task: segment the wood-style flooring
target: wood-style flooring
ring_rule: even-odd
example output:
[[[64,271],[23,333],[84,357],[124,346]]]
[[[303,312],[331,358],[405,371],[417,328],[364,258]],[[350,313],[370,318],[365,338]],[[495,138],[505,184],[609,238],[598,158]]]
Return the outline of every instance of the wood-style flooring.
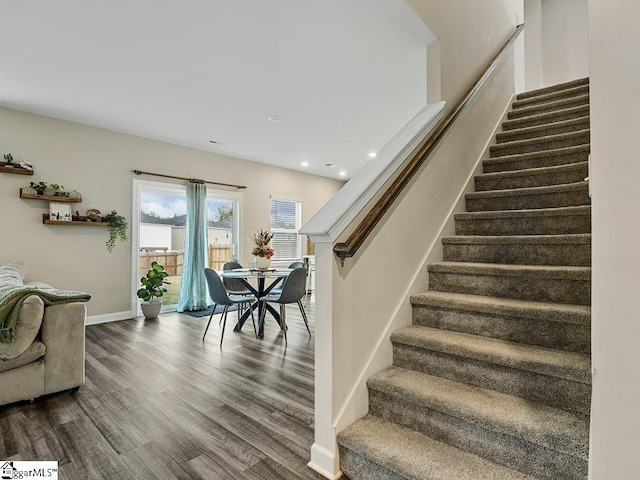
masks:
[[[138,319],[91,326],[86,328],[86,384],[76,393],[66,392],[23,403],[0,407],[0,460],[58,460],[61,480],[105,479],[234,479],[319,479],[323,478],[306,466],[313,441],[314,349],[296,305],[287,306],[288,346],[285,350],[283,337],[273,319],[267,321],[264,340],[256,340],[248,322],[241,333],[232,333],[233,321],[228,325],[222,350],[219,346],[220,337],[219,316],[215,316],[204,343],[202,336],[208,317],[196,318],[176,313],[164,314],[152,321]],[[307,304],[312,334],[314,314],[313,304]],[[235,312],[228,317],[235,321]]]

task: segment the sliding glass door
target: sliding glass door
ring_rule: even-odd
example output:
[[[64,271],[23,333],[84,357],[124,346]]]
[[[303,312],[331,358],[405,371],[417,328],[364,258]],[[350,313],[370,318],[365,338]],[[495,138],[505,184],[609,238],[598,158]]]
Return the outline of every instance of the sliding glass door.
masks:
[[[167,287],[168,291],[163,298],[163,311],[175,311],[180,291],[186,233],[186,189],[184,185],[139,180],[134,179],[134,199],[132,239],[135,248],[133,277],[135,281],[134,286],[132,304],[138,312],[138,301],[135,295],[141,277],[145,275],[154,260],[164,266],[169,275]],[[208,211],[208,230],[209,267],[221,271],[224,263],[239,258],[240,193],[208,189],[207,207]]]

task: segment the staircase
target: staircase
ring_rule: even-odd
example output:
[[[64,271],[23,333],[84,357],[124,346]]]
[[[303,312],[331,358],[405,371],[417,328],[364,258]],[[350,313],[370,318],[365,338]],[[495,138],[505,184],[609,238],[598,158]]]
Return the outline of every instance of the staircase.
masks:
[[[507,479],[574,480],[587,478],[591,384],[590,358],[591,210],[586,180],[589,145],[589,88],[587,78],[518,95],[483,165],[483,173],[475,177],[476,192],[466,195],[467,212],[455,215],[456,236],[443,239],[444,262],[429,265],[429,291],[412,297],[413,325],[392,334],[394,365],[368,379],[370,413],[338,435],[342,471],[351,480],[401,479],[452,480]]]

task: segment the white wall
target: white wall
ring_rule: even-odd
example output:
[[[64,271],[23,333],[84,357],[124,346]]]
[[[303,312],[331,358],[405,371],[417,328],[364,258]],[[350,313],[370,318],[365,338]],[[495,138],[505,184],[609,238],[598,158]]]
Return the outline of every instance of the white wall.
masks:
[[[588,49],[589,25],[588,0],[542,0],[543,87],[589,76],[589,54]],[[614,4],[618,1],[612,0]]]
[[[525,29],[524,33],[525,45],[525,90],[535,90],[543,87],[543,59],[542,4],[543,0],[524,0],[524,13]]]
[[[593,398],[592,403],[591,480],[636,480],[640,475],[640,312],[638,298],[640,287],[640,199],[639,195],[640,167],[637,136],[638,114],[640,110],[640,56],[637,52],[640,48],[640,2],[636,0],[589,0],[590,49],[591,141],[592,160],[591,164],[593,248],[592,325]]]
[[[19,188],[40,180],[64,184],[70,190],[76,189],[83,194],[83,202],[76,207],[83,213],[89,208],[99,208],[104,214],[114,209],[130,220],[132,212],[132,169],[246,185],[247,189],[242,191],[241,235],[250,235],[257,230],[269,228],[270,208],[269,195],[300,200],[303,204],[303,221],[315,213],[341,186],[343,182],[137,137],[0,107],[0,152],[11,152],[16,160],[30,160],[33,164],[36,174],[32,177],[0,173],[0,203],[3,213],[3,221],[0,233],[0,263],[24,259],[27,265],[29,279],[37,279],[63,289],[85,290],[93,296],[88,305],[89,315],[103,315],[130,311],[132,293],[138,285],[131,285],[132,265],[132,245],[118,243],[111,255],[105,248],[107,233],[104,228],[43,225],[41,214],[47,211],[47,203],[39,200],[24,200],[19,198]],[[241,262],[248,264],[252,259],[248,246],[241,242]]]
[[[523,0],[406,0],[439,39],[440,43],[441,71],[441,99],[448,102],[445,111],[451,109],[490,61],[502,44],[509,38],[516,26],[524,21],[524,9]],[[524,68],[519,74],[524,78]],[[516,82],[522,81],[516,77]]]

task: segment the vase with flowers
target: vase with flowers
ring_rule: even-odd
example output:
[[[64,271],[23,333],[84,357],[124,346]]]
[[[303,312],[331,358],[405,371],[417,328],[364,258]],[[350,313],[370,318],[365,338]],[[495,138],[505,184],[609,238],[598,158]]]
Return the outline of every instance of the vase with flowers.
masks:
[[[271,259],[274,255],[274,251],[270,246],[270,242],[274,235],[266,231],[261,230],[253,235],[254,242],[254,246],[252,250],[252,254],[256,259],[256,267],[261,270],[265,270],[268,269],[271,263]]]

